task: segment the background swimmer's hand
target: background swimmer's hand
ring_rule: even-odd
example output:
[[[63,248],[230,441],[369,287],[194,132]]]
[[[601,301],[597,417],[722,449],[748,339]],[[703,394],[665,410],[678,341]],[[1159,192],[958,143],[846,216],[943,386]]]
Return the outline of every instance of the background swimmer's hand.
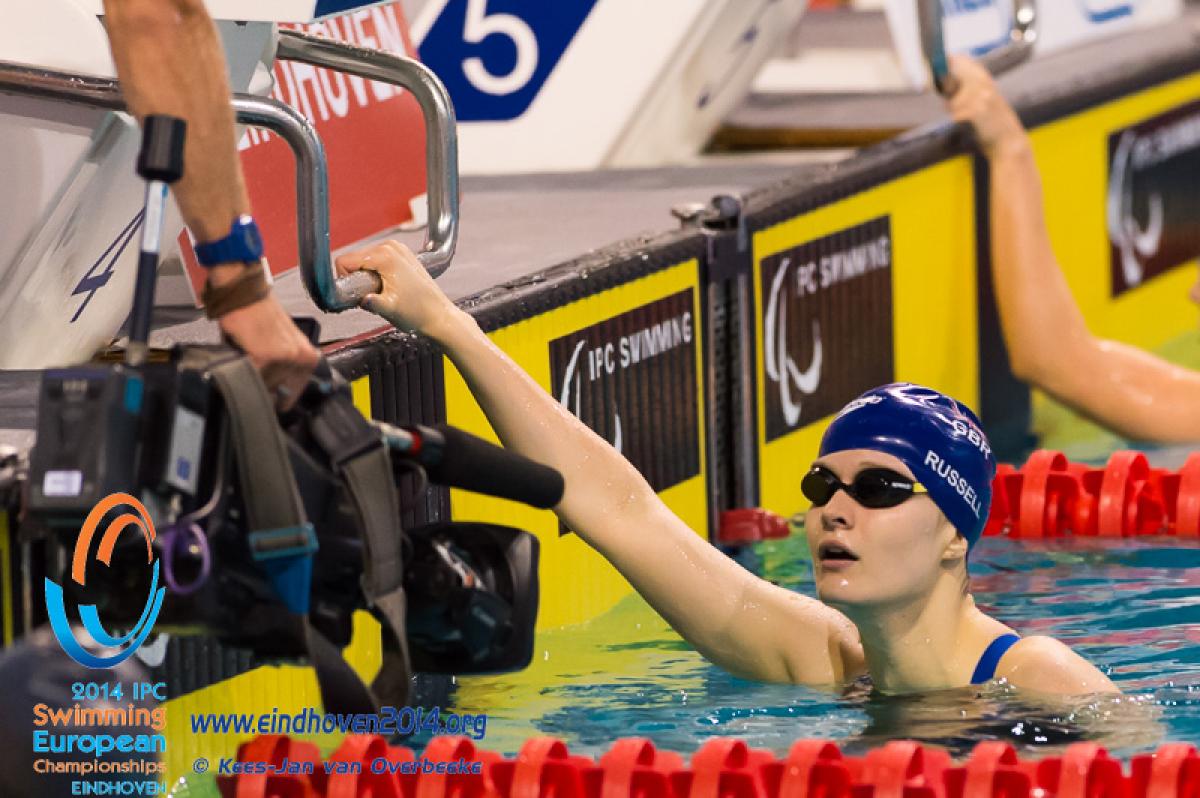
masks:
[[[399,328],[420,333],[439,340],[438,330],[445,324],[460,317],[461,312],[437,285],[413,252],[405,245],[391,239],[372,247],[342,255],[335,262],[340,277],[362,269],[378,272],[383,282],[383,291],[363,298],[362,307],[381,316]]]
[[[973,128],[985,154],[990,158],[1011,146],[1024,146],[1026,142],[1026,133],[1014,110],[999,91],[991,74],[976,60],[964,56],[950,56],[951,71],[958,84],[958,90],[947,101],[952,118],[956,121],[969,123]]]

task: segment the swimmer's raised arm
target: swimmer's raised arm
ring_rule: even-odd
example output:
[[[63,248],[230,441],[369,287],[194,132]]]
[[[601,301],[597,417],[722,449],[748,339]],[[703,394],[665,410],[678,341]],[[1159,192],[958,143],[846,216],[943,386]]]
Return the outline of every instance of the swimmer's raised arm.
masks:
[[[1046,224],[1041,184],[1029,139],[1013,109],[1000,94],[987,70],[968,58],[953,57],[950,65],[961,86],[949,103],[954,120],[971,123],[990,164],[992,271],[1003,331],[1014,374],[1125,437],[1146,441],[1185,442],[1200,440],[1200,373],[1172,364],[1156,356],[1125,344],[1098,338],[1090,333],[1054,254]]]
[[[492,342],[470,317],[445,297],[407,247],[392,241],[338,259],[338,269],[344,273],[362,268],[378,271],[384,280],[384,293],[369,298],[363,305],[402,328],[418,332],[439,343],[459,370],[505,446],[559,470],[565,478],[565,494],[556,511],[565,523],[614,565],[677,632],[715,664],[748,678],[819,685],[840,683],[862,669],[856,634],[846,618],[819,602],[771,584],[749,573],[693,532],[671,512],[628,461],[557,402]]]

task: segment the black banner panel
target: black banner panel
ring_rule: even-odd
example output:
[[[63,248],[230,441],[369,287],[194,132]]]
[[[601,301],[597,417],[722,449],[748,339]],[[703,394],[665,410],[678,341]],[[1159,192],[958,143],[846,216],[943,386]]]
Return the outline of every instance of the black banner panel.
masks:
[[[772,441],[831,414],[865,390],[893,381],[892,239],[889,217],[879,217],[763,259],[760,302],[762,308],[766,441]]]
[[[549,342],[552,385],[560,402],[627,457],[657,492],[700,474],[699,412],[696,390],[697,339],[692,290],[686,290]]]
[[[1112,297],[1116,297],[1200,255],[1200,137],[1200,102],[1193,102],[1130,127],[1115,131],[1108,137],[1108,161],[1109,167],[1106,212],[1111,258]]]

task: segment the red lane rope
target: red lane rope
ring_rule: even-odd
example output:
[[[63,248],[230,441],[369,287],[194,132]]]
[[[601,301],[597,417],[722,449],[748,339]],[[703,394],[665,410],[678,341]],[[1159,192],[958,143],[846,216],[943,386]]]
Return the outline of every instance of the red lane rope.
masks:
[[[563,741],[546,737],[530,738],[513,759],[480,749],[465,737],[437,737],[419,758],[409,748],[389,746],[381,736],[349,736],[328,760],[342,769],[328,776],[312,745],[272,735],[239,746],[238,762],[314,763],[313,773],[219,775],[216,782],[223,798],[617,798],[1200,798],[1200,755],[1193,744],[1166,743],[1153,754],[1134,756],[1126,767],[1096,743],[1075,743],[1060,756],[1024,761],[1009,744],[994,741],[980,742],[965,763],[955,764],[943,750],[910,741],[894,741],[859,758],[845,756],[835,743],[817,740],[797,740],[783,760],[734,738],[714,738],[701,747],[686,765],[681,755],[657,750],[650,741],[638,738],[618,739],[599,760],[571,754]],[[465,762],[479,764],[477,773],[447,769]],[[346,769],[357,762],[357,773]]]
[[[1122,537],[1160,535],[1200,538],[1200,452],[1193,453],[1179,471],[1151,468],[1144,453],[1133,451],[1116,451],[1102,469],[1071,462],[1060,452],[1039,449],[1020,470],[1010,465],[1001,465],[994,480],[992,505],[984,536],[1006,535],[1023,539],[1053,538],[1068,535],[1087,537]]]

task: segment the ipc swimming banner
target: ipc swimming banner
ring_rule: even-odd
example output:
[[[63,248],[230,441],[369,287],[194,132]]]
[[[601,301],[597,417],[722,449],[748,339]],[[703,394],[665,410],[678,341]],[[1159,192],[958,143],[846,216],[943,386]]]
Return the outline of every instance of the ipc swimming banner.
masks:
[[[550,342],[551,377],[555,396],[568,409],[609,442],[642,473],[656,493],[700,474],[699,414],[696,398],[696,355],[697,339],[692,290],[686,290],[634,309]]]
[[[1200,102],[1193,102],[1111,134],[1108,139],[1108,157],[1109,169],[1106,214],[1111,256],[1111,295],[1116,297],[1173,268],[1200,256],[1200,196],[1195,189],[1200,183]]]
[[[767,257],[762,262],[761,294],[766,436],[769,442],[825,417],[867,389],[893,381],[894,368],[893,345],[892,242],[890,217],[882,216]]]

